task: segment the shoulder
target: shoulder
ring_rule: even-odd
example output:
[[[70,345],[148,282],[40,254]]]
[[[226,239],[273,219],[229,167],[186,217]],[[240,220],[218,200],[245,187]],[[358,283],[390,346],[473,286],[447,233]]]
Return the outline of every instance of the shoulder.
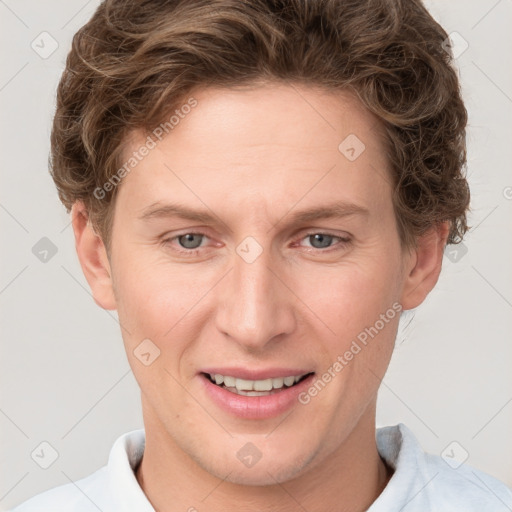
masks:
[[[154,511],[137,482],[134,469],[140,461],[144,452],[145,440],[145,431],[141,429],[122,434],[114,443],[109,455],[108,464],[88,476],[77,481],[53,488],[37,495],[11,510],[11,512],[89,512],[127,510]]]
[[[66,484],[50,489],[31,498],[11,510],[11,512],[87,512],[92,511],[97,512],[106,495],[107,475],[107,467],[105,466],[88,476],[75,482]]]
[[[450,462],[447,455],[447,460],[439,456],[428,454],[424,454],[425,465],[431,478],[436,498],[442,503],[463,503],[466,510],[481,511],[485,510],[500,511],[512,511],[512,491],[501,481],[471,466],[464,463],[459,466]]]
[[[456,461],[457,454],[452,450],[442,456],[425,453],[411,431],[403,424],[391,427],[385,427],[377,430],[377,443],[380,454],[395,471],[388,484],[370,511],[388,510],[387,506],[398,501],[403,505],[403,512],[433,510],[475,512],[489,511],[498,512],[512,510],[512,491],[501,481],[461,461]]]

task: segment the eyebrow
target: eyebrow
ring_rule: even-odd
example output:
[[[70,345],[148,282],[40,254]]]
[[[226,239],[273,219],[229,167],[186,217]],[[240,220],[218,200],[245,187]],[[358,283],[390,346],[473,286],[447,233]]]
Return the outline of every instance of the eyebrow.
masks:
[[[367,208],[357,204],[348,202],[342,201],[338,202],[311,208],[300,211],[285,214],[274,226],[280,223],[285,217],[289,217],[287,223],[292,224],[298,224],[316,220],[332,218],[342,218],[355,215],[368,216],[370,212]],[[147,221],[157,218],[180,218],[192,221],[204,223],[211,223],[220,222],[224,224],[217,215],[210,211],[204,210],[196,210],[182,204],[176,203],[166,203],[156,202],[144,209],[138,218],[143,221]]]

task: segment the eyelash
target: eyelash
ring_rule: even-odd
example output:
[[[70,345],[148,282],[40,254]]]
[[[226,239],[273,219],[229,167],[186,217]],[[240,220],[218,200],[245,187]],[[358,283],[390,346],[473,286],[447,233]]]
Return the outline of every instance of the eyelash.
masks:
[[[314,252],[325,253],[342,249],[347,247],[351,243],[351,239],[347,237],[342,237],[333,233],[322,231],[311,231],[302,236],[299,240],[300,241],[312,236],[319,234],[329,236],[339,240],[337,245],[322,249],[312,247],[308,248],[308,252]],[[191,235],[199,235],[208,238],[207,234],[199,232],[185,232],[163,240],[161,244],[170,245],[172,241],[176,240],[180,237],[188,234]],[[193,249],[173,248],[176,252],[190,256],[195,256],[203,248],[201,247]]]

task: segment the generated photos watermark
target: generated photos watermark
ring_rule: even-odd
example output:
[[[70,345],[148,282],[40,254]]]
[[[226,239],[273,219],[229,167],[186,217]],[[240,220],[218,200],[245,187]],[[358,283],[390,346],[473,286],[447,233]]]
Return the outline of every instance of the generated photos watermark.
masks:
[[[375,321],[373,325],[364,329],[357,336],[352,342],[350,346],[342,355],[338,355],[336,360],[324,373],[317,378],[307,390],[300,393],[297,400],[302,404],[306,405],[310,403],[311,399],[319,394],[354,358],[358,354],[366,347],[371,340],[373,340],[396,315],[400,314],[403,308],[400,303],[396,302],[384,313],[380,314],[379,319]]]
[[[108,192],[114,190],[125,176],[130,173],[133,168],[157,146],[157,144],[179,124],[181,120],[185,118],[198,103],[194,97],[190,97],[179,109],[175,109],[174,113],[170,116],[169,120],[161,123],[147,136],[146,140],[137,150],[133,151],[132,155],[102,186],[95,189],[93,194],[97,199],[101,200],[105,198]]]

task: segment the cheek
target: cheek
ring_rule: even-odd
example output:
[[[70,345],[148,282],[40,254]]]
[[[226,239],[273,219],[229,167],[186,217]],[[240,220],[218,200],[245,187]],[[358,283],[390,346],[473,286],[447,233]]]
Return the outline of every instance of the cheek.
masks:
[[[139,385],[154,407],[164,408],[165,396],[174,393],[176,404],[181,400],[179,388],[173,379],[180,378],[179,364],[192,336],[192,332],[185,332],[192,327],[186,322],[192,306],[200,297],[200,290],[181,273],[168,267],[164,268],[158,265],[137,265],[137,262],[126,259],[117,269],[118,316],[122,329],[122,336],[130,366]],[[159,406],[155,400],[162,400]]]
[[[397,299],[399,286],[399,276],[396,266],[380,259],[372,261],[347,262],[337,267],[325,268],[312,268],[304,273],[308,279],[296,279],[294,285],[297,294],[320,321],[326,325],[337,340],[350,338],[354,336],[366,326],[373,325],[380,315],[390,308]]]
[[[169,344],[169,340],[173,340],[173,354],[180,350],[179,339],[186,339],[186,331],[193,329],[214,312],[216,305],[211,295],[207,297],[209,291],[218,284],[220,268],[213,266],[206,268],[190,264],[178,265],[155,259],[153,249],[142,250],[135,247],[124,247],[118,252],[124,256],[117,259],[113,267],[119,318],[123,326],[123,337],[129,348],[146,338],[158,340],[159,344]],[[306,329],[318,328],[318,336],[328,344],[327,339],[338,345],[341,340],[349,341],[368,325],[372,325],[391,305],[395,299],[398,276],[396,261],[392,257],[392,247],[385,251],[369,251],[347,259],[338,265],[330,266],[317,262],[304,262],[294,270],[283,269],[283,275],[291,291],[288,300],[307,317]]]
[[[164,268],[147,260],[132,253],[131,257],[126,257],[116,265],[114,276],[119,318],[125,328],[124,335],[133,338],[134,344],[139,337],[155,338],[163,337],[186,311],[187,296],[190,292],[190,288],[183,277],[174,269]]]
[[[123,337],[128,351],[132,351],[135,346],[146,338],[153,340],[159,347],[164,357],[168,356],[176,360],[178,354],[186,349],[186,341],[195,335],[194,330],[200,327],[199,315],[204,315],[202,307],[208,302],[204,298],[218,279],[218,271],[211,269],[198,271],[193,265],[178,265],[155,260],[151,255],[144,255],[144,250],[137,255],[137,251],[126,252],[131,257],[126,257],[117,265],[115,275],[119,319],[123,326]]]

